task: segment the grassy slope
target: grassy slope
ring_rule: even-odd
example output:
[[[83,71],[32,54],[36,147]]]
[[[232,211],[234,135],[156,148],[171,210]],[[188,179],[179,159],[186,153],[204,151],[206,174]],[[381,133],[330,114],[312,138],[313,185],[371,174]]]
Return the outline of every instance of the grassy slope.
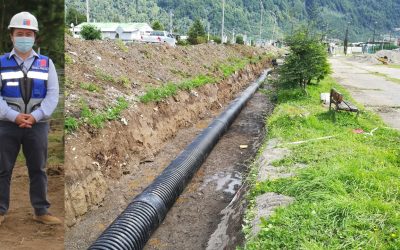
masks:
[[[307,168],[298,170],[296,177],[254,184],[251,189],[250,200],[265,192],[275,192],[294,197],[297,201],[286,208],[278,209],[272,217],[262,222],[262,229],[259,235],[247,242],[245,249],[400,249],[400,133],[387,127],[376,115],[369,112],[363,112],[357,120],[354,114],[346,112],[337,113],[337,123],[332,122],[331,114],[319,103],[319,93],[328,91],[333,86],[346,95],[346,99],[351,100],[344,89],[330,79],[326,79],[319,85],[308,86],[309,96],[305,96],[298,90],[280,90],[278,96],[278,103],[274,113],[268,120],[269,138],[280,138],[284,142],[291,142],[332,135],[338,136],[332,139],[288,146],[292,151],[292,155],[274,164],[278,166],[288,166],[298,163],[307,164]],[[373,136],[352,133],[353,129],[360,128],[368,132],[378,127]]]

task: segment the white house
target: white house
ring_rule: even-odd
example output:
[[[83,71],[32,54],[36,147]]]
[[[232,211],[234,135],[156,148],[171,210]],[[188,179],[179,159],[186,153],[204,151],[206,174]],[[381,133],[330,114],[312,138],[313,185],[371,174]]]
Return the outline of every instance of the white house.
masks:
[[[81,30],[84,25],[92,25],[101,31],[103,39],[120,39],[127,42],[136,40],[140,40],[142,35],[147,35],[153,30],[149,24],[145,23],[87,23],[85,22],[71,28],[71,30],[75,38],[80,38],[80,34]]]

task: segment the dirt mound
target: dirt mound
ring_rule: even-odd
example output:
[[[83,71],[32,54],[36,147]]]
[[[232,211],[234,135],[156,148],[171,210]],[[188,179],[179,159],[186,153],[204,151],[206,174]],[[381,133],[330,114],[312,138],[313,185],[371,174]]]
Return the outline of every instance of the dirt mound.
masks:
[[[215,74],[216,66],[226,62],[233,58],[254,57],[270,52],[277,53],[277,49],[273,47],[265,49],[246,46],[231,46],[204,44],[195,46],[180,46],[173,48],[166,45],[142,44],[131,44],[125,45],[121,42],[116,42],[111,40],[97,41],[84,41],[67,36],[65,40],[66,62],[65,74],[67,78],[66,83],[66,113],[74,115],[79,111],[82,96],[88,102],[91,108],[101,109],[116,101],[116,97],[121,96],[131,101],[135,101],[138,95],[142,95],[147,88],[161,86],[169,82],[177,83],[200,75]],[[82,89],[82,84],[93,84],[97,86],[98,91],[86,91]]]
[[[123,45],[112,41],[83,41],[66,37],[67,60],[66,67],[67,82],[66,109],[67,116],[79,113],[81,108],[80,100],[86,100],[91,108],[102,109],[122,96],[131,103],[129,108],[121,114],[124,122],[118,121],[107,122],[104,128],[94,131],[84,127],[73,133],[66,136],[66,152],[65,156],[66,182],[65,204],[66,208],[66,225],[71,226],[78,222],[80,217],[101,205],[108,189],[123,176],[130,175],[134,179],[135,175],[145,162],[152,162],[157,153],[180,128],[189,126],[219,109],[230,100],[260,74],[269,62],[266,57],[257,64],[249,64],[242,70],[216,84],[209,84],[191,91],[181,91],[176,95],[159,102],[144,104],[137,101],[137,97],[145,91],[147,86],[160,86],[168,82],[179,82],[201,74],[208,75],[218,74],[214,65],[226,62],[233,58],[258,57],[272,50],[241,46],[203,45],[172,48],[168,47],[142,44]],[[80,87],[83,82],[89,82],[97,86],[100,90],[91,92]]]
[[[380,50],[382,51],[378,51],[376,54],[377,57],[385,57],[385,55],[388,59],[388,62],[391,63],[396,64],[400,64],[400,51],[388,50]]]
[[[373,54],[353,55],[352,60],[363,63],[372,64],[381,64],[383,63],[377,59],[386,56],[388,59],[388,63],[391,64],[400,64],[400,51],[388,50],[381,50],[374,54]]]

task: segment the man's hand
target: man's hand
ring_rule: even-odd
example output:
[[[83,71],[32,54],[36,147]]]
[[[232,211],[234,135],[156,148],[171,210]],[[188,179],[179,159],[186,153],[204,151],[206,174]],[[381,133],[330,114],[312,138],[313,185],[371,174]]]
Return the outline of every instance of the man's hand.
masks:
[[[36,121],[34,117],[30,114],[24,114],[20,113],[16,118],[15,123],[21,128],[32,128],[32,125],[36,123]]]

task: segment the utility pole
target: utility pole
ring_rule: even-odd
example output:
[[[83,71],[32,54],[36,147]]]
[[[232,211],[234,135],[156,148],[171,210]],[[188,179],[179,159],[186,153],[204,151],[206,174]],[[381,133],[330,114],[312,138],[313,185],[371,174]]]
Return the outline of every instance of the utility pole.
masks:
[[[89,0],[86,0],[86,14],[87,22],[89,23],[90,22],[89,15]]]
[[[270,11],[274,18],[274,24],[273,28],[272,41],[274,41],[275,37],[276,26],[277,22],[276,20],[276,16],[274,12]]]
[[[347,24],[345,36],[344,43],[344,52],[345,56],[347,55],[348,45],[348,27],[350,22],[347,23]]]
[[[260,19],[260,29],[259,33],[260,41],[261,43],[262,34],[262,30],[263,16],[263,12],[264,8],[263,7],[262,0],[260,0],[260,13],[261,11],[260,16],[261,16]]]
[[[372,43],[375,43],[375,34],[377,21],[375,21],[374,24],[373,32],[373,36]]]
[[[221,43],[225,42],[224,41],[224,21],[225,5],[225,0],[222,0],[222,18],[221,33]]]
[[[209,43],[210,39],[210,23],[208,20],[207,27],[208,32],[207,36],[207,40]]]
[[[170,24],[169,22],[170,34],[174,33],[173,32],[173,14],[171,9],[169,13],[170,17]]]

